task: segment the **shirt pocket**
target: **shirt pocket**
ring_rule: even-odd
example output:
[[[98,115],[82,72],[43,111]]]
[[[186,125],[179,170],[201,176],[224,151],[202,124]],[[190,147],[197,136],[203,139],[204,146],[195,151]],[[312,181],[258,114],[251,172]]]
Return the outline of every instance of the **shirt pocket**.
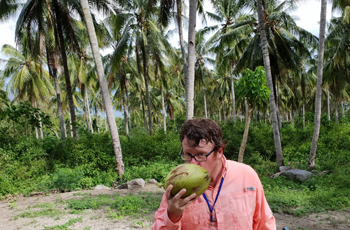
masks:
[[[231,194],[228,198],[228,202],[230,213],[235,222],[235,227],[236,225],[237,229],[242,229],[247,230],[252,229],[254,212],[256,204],[256,191],[254,190],[249,190],[251,191],[246,191],[242,193],[236,194]]]
[[[198,229],[204,224],[206,224],[208,218],[209,221],[210,215],[206,203],[198,203],[196,202],[187,207],[184,213],[183,214],[181,222],[182,227],[180,228],[183,230],[194,230]]]

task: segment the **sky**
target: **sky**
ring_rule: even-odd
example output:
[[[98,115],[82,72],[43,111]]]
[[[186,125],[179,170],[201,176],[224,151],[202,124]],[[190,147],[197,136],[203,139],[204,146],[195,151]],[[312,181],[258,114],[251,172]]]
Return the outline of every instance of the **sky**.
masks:
[[[319,23],[321,4],[321,0],[307,0],[299,4],[298,10],[292,14],[300,19],[295,21],[299,26],[311,32],[318,37],[319,29]],[[5,44],[9,44],[15,46],[14,36],[15,26],[15,20],[13,19],[4,23],[0,23],[0,49]],[[329,20],[331,16],[330,8],[332,7],[328,3],[327,16],[327,20]],[[200,24],[200,20],[197,20],[197,29],[199,29]],[[173,39],[175,43],[178,41],[176,33],[174,39]],[[0,59],[6,58],[1,54],[0,55]],[[0,63],[0,70],[3,66]]]
[[[312,33],[317,36],[319,35],[319,24],[321,4],[321,0],[307,0],[299,4],[298,10],[290,14],[298,17],[300,19],[296,21],[297,25]],[[15,47],[14,33],[16,24],[15,19],[11,19],[5,23],[0,23],[0,51],[4,44],[9,44]],[[171,41],[175,47],[178,43],[178,36],[176,32]],[[332,5],[328,4],[327,11],[327,22],[331,17],[331,6]],[[197,30],[201,29],[201,24],[199,19],[197,19]],[[6,57],[0,52],[0,59],[6,59]],[[0,62],[0,71],[4,66],[4,64]],[[187,40],[187,33],[184,33],[185,40]],[[118,112],[117,116],[121,116]]]

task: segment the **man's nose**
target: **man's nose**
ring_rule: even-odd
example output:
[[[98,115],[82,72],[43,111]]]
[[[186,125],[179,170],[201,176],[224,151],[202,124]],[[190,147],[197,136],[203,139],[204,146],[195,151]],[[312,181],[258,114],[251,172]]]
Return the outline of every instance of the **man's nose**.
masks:
[[[192,157],[190,162],[188,163],[194,164],[198,164],[198,161],[193,157]]]

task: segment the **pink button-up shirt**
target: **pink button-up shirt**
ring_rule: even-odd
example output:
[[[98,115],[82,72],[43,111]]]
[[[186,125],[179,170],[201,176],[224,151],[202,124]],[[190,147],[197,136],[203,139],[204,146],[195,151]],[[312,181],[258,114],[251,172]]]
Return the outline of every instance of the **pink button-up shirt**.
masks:
[[[224,180],[219,196],[215,205],[213,215],[216,222],[210,221],[210,213],[209,208],[203,196],[199,196],[194,202],[187,207],[181,218],[178,222],[174,223],[168,218],[167,207],[167,201],[164,193],[159,209],[155,214],[155,221],[152,228],[154,230],[162,229],[175,230],[226,230],[275,230],[276,226],[275,219],[269,206],[265,198],[263,189],[259,178],[255,171],[249,166],[244,164],[229,160],[224,157],[222,159],[224,168],[222,176]],[[219,189],[220,182],[214,187],[209,186],[205,193],[211,206],[214,202]]]

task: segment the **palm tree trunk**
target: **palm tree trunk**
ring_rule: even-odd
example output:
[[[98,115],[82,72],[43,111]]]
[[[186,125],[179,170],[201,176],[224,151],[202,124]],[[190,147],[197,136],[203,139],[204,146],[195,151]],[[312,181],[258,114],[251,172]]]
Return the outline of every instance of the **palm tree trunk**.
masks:
[[[326,18],[327,0],[321,0],[321,11],[320,21],[319,44],[318,58],[317,77],[317,86],[316,90],[315,109],[315,117],[314,130],[312,142],[309,155],[308,168],[312,168],[316,167],[316,162],[315,164],[317,145],[320,130],[321,112],[322,87],[323,70],[324,48]]]
[[[82,8],[83,8],[84,16],[89,37],[91,48],[92,50],[101,89],[102,98],[107,112],[107,116],[109,125],[116,162],[116,169],[119,176],[124,175],[124,166],[122,158],[122,154],[117,125],[116,125],[113,108],[106,80],[104,75],[104,71],[100,53],[97,39],[91,15],[89,6],[87,0],[80,0]]]
[[[87,111],[88,119],[90,127],[91,133],[93,134],[94,132],[92,122],[90,107],[89,103],[89,99],[87,89],[87,87],[85,87],[85,91],[87,106]]]
[[[108,111],[104,110],[104,115],[105,127],[106,133],[108,131],[107,118],[107,112]]]
[[[339,123],[339,118],[338,105],[337,98],[335,95],[334,99],[334,103],[335,115],[335,122],[338,123]]]
[[[327,87],[327,107],[328,117],[328,121],[330,121],[330,102],[329,91],[329,87]]]
[[[182,1],[180,0],[176,0],[177,10],[177,19],[179,38],[181,51],[182,55],[183,67],[184,75],[184,79],[188,79],[188,67],[187,56],[185,50],[184,40],[183,36],[182,17]]]
[[[341,102],[342,114],[342,118],[346,117],[345,116],[344,106],[344,102],[342,100]]]
[[[143,63],[144,77],[146,93],[147,106],[148,116],[148,123],[149,133],[151,137],[152,135],[152,117],[151,108],[150,97],[148,85],[148,70],[147,66],[146,53],[144,45],[142,44],[141,46],[143,59]]]
[[[72,90],[69,73],[65,48],[65,43],[63,35],[62,23],[61,23],[58,11],[58,7],[57,0],[54,0],[54,4],[56,5],[55,10],[56,8],[57,23],[58,35],[59,37],[60,49],[63,65],[65,80],[66,84],[66,88],[69,106],[71,116],[71,120],[73,135],[75,140],[78,140],[79,138],[77,129],[76,124],[75,105],[74,104]]]
[[[278,124],[280,139],[281,141],[282,137],[282,131],[281,133],[282,127],[282,120],[280,108],[279,101],[278,90],[278,86],[277,81],[275,87],[276,87],[276,91],[275,96],[276,96],[275,101],[276,105],[276,109]]]
[[[48,64],[49,72],[54,81],[55,88],[56,94],[57,108],[59,120],[60,130],[61,136],[61,140],[64,142],[66,138],[66,131],[64,117],[62,108],[62,104],[60,94],[60,90],[58,81],[57,76],[57,56],[56,52],[52,52],[50,51],[48,46],[46,45],[47,60]]]
[[[85,85],[84,94],[84,112],[86,124],[88,132],[91,132],[89,119],[88,110],[89,112],[88,105],[88,98],[87,89]]]
[[[142,107],[143,117],[144,129],[147,130],[147,124],[145,111],[144,104],[144,98],[142,94],[141,99],[141,103]]]
[[[194,86],[195,64],[195,37],[196,33],[195,29],[196,25],[196,4],[197,4],[196,0],[190,0],[189,3],[189,20],[188,41],[188,78],[185,78],[186,100],[186,120],[192,119],[194,115]]]
[[[99,125],[98,116],[97,110],[97,106],[95,106],[94,110],[95,108],[95,118],[96,122],[97,132],[100,133]]]
[[[160,86],[161,96],[162,105],[163,119],[163,125],[164,133],[166,133],[166,110],[165,105],[164,94],[162,85]]]
[[[303,98],[302,105],[302,110],[303,124],[303,130],[305,127],[305,98]]]
[[[128,86],[128,82],[126,82],[125,85],[126,102],[126,108],[128,123],[129,129],[129,133],[131,133],[131,120],[129,108],[129,103],[130,99],[129,101]]]
[[[39,124],[40,128],[39,126],[40,134],[41,139],[43,139],[43,127],[40,115],[38,115],[39,120]]]
[[[235,124],[236,122],[236,115],[235,102],[235,98],[234,83],[234,76],[232,75],[231,87],[232,99],[232,108],[233,120]]]
[[[202,87],[203,92],[204,104],[205,118],[208,118],[207,109],[207,102],[206,98],[205,89],[203,85]]]
[[[226,124],[226,118],[225,105],[224,101],[222,101],[222,108],[224,121]]]
[[[71,113],[68,113],[69,117],[70,127],[70,131],[71,137],[75,136],[73,134],[73,128],[72,124]]]
[[[273,128],[274,142],[275,145],[277,162],[278,166],[282,166],[284,165],[283,158],[281,142],[279,131],[276,106],[275,100],[273,92],[274,92],[272,81],[270,62],[268,50],[268,46],[267,41],[266,34],[264,26],[264,19],[262,5],[262,0],[258,0],[257,3],[257,7],[259,23],[259,27],[261,43],[263,56],[264,66],[265,67],[267,84],[270,90],[271,90],[269,102],[270,103],[271,119],[272,124]]]
[[[51,127],[50,126],[50,130],[53,132],[57,139],[59,139],[58,133]]]
[[[124,115],[125,131],[127,136],[129,135],[128,122],[127,116],[127,112],[126,103],[125,96],[123,88],[123,86],[121,86],[122,102],[124,111]]]
[[[39,139],[38,129],[39,128],[35,127],[36,139]],[[27,135],[27,134],[26,133],[26,135]]]
[[[253,109],[250,109],[247,102],[245,102],[246,107],[246,111],[245,128],[242,141],[239,152],[238,161],[242,163],[243,161],[244,154],[246,146],[249,130],[250,122],[250,118],[252,110]]]

